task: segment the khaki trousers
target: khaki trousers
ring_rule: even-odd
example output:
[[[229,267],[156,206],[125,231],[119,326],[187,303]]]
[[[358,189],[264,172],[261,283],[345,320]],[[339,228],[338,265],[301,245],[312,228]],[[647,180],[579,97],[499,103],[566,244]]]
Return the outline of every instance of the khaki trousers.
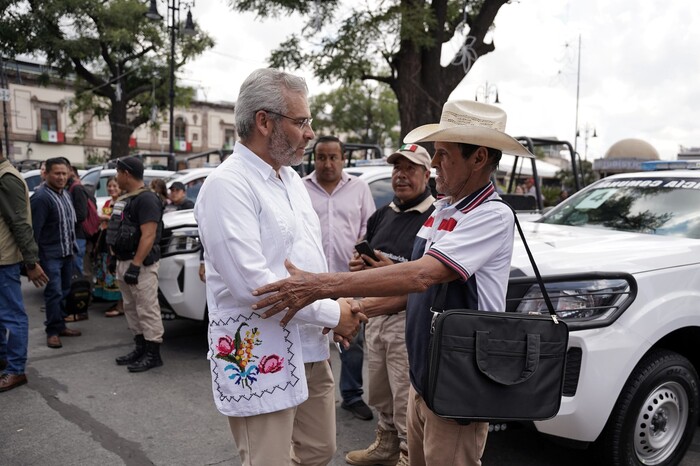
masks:
[[[368,365],[368,403],[377,410],[379,415],[378,428],[383,430],[397,433],[402,451],[407,451],[406,417],[410,383],[408,357],[405,338],[406,312],[396,314],[376,317],[369,320],[365,328],[365,354]]]
[[[149,266],[141,266],[137,285],[129,285],[123,281],[123,277],[132,261],[117,261],[117,280],[122,295],[124,311],[129,329],[136,335],[142,334],[147,341],[162,343],[164,331],[158,299],[158,277],[159,261]]]
[[[331,461],[336,449],[335,398],[335,385],[329,361],[304,364],[309,393],[309,398],[299,406],[280,411],[248,417],[228,417],[229,425],[241,459],[243,466],[288,466],[292,465],[315,466],[325,466]]]
[[[488,422],[473,422],[468,425],[461,425],[452,420],[442,418],[433,413],[425,404],[424,400],[411,385],[409,392],[408,415],[407,414],[409,459],[411,466],[480,466],[488,433]]]

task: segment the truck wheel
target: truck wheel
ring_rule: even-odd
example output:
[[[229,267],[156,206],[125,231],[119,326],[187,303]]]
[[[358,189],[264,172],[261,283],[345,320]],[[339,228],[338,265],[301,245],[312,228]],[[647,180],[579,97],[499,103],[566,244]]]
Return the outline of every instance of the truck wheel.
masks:
[[[606,464],[631,466],[644,465],[677,465],[682,459],[692,440],[698,420],[699,398],[698,375],[692,364],[684,357],[674,352],[666,350],[654,350],[642,359],[630,376],[621,393],[600,439],[599,445]]]

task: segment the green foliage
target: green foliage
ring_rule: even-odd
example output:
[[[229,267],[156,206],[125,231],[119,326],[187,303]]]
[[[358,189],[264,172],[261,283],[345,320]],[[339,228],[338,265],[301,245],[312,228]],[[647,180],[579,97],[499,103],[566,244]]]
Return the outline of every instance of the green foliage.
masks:
[[[80,121],[77,115],[87,115],[82,121],[83,131],[92,118],[109,118],[112,129],[112,148],[118,147],[122,153],[111,156],[125,155],[129,137],[137,127],[148,121],[153,104],[162,112],[168,107],[170,38],[166,21],[154,22],[145,17],[148,2],[140,0],[55,0],[10,2],[0,0],[0,50],[9,55],[28,54],[44,60],[59,71],[59,77],[73,79],[76,92],[70,112],[74,123]],[[213,46],[213,39],[199,30],[194,37],[181,36],[176,40],[175,69],[179,69],[189,60]],[[192,90],[177,88],[176,103],[185,103],[193,94]],[[15,35],[9,34],[8,30],[16,31]],[[115,147],[115,138],[120,141]]]
[[[100,148],[89,146],[85,148],[85,152],[87,160],[86,165],[89,166],[95,166],[103,164],[109,160],[109,154],[103,150],[98,149]]]
[[[544,199],[544,207],[556,205],[559,201],[559,197],[561,193],[561,189],[557,186],[552,186],[544,185],[540,188]]]
[[[586,160],[582,160],[577,168],[580,170],[579,177],[583,174],[583,181],[582,188],[597,180],[597,176],[592,167],[592,163]],[[560,180],[563,187],[572,192],[575,188],[575,183],[572,170],[568,169],[564,169],[559,171],[555,174],[556,178]]]
[[[376,0],[371,2],[279,0],[228,0],[233,9],[243,12],[255,12],[260,17],[291,17],[300,16],[305,25],[273,51],[269,59],[270,66],[285,69],[310,69],[321,82],[348,85],[353,82],[371,80],[387,84],[396,95],[401,110],[400,117],[402,134],[420,124],[436,121],[443,103],[467,73],[462,64],[441,66],[442,46],[456,36],[470,47],[465,55],[473,60],[494,50],[494,44],[484,42],[499,9],[507,0]],[[462,56],[458,53],[452,59]]]
[[[346,142],[374,143],[383,146],[387,138],[391,140],[391,145],[397,146],[399,134],[397,128],[399,121],[396,98],[389,88],[385,85],[379,85],[361,84],[356,82],[327,93],[315,96],[310,99],[310,106],[314,120],[314,130],[317,135],[337,135]]]

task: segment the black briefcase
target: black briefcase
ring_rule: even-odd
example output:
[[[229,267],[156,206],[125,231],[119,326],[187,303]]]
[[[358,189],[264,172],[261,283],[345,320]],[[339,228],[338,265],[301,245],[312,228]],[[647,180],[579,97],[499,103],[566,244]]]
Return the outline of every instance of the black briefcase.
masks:
[[[448,285],[442,284],[431,310],[434,314],[430,347],[428,378],[424,398],[427,405],[434,413],[442,417],[466,421],[544,420],[555,416],[560,407],[568,342],[568,328],[556,315],[516,216],[515,221],[536,275],[550,315],[529,315],[501,312],[488,312],[469,310],[442,310]]]
[[[463,310],[450,310],[439,314],[435,320],[430,349],[429,374],[425,400],[429,408],[437,415],[448,418],[483,421],[508,420],[542,420],[554,417],[559,409],[563,385],[563,377],[568,340],[568,327],[562,322],[555,323],[549,316],[519,316],[512,313]]]

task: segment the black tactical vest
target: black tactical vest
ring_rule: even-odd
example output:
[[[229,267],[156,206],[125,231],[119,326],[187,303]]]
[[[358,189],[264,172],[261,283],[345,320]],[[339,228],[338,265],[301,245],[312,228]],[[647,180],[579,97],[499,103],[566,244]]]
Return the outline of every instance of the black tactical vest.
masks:
[[[115,254],[118,260],[132,260],[135,254],[141,237],[140,225],[135,222],[130,208],[133,200],[138,196],[144,193],[156,194],[144,187],[130,193],[126,194],[118,198],[113,207],[112,213],[108,222],[106,234],[106,242]],[[153,246],[144,260],[143,264],[147,266],[159,260],[160,256],[160,241],[162,229],[162,221],[158,223],[156,237]]]

